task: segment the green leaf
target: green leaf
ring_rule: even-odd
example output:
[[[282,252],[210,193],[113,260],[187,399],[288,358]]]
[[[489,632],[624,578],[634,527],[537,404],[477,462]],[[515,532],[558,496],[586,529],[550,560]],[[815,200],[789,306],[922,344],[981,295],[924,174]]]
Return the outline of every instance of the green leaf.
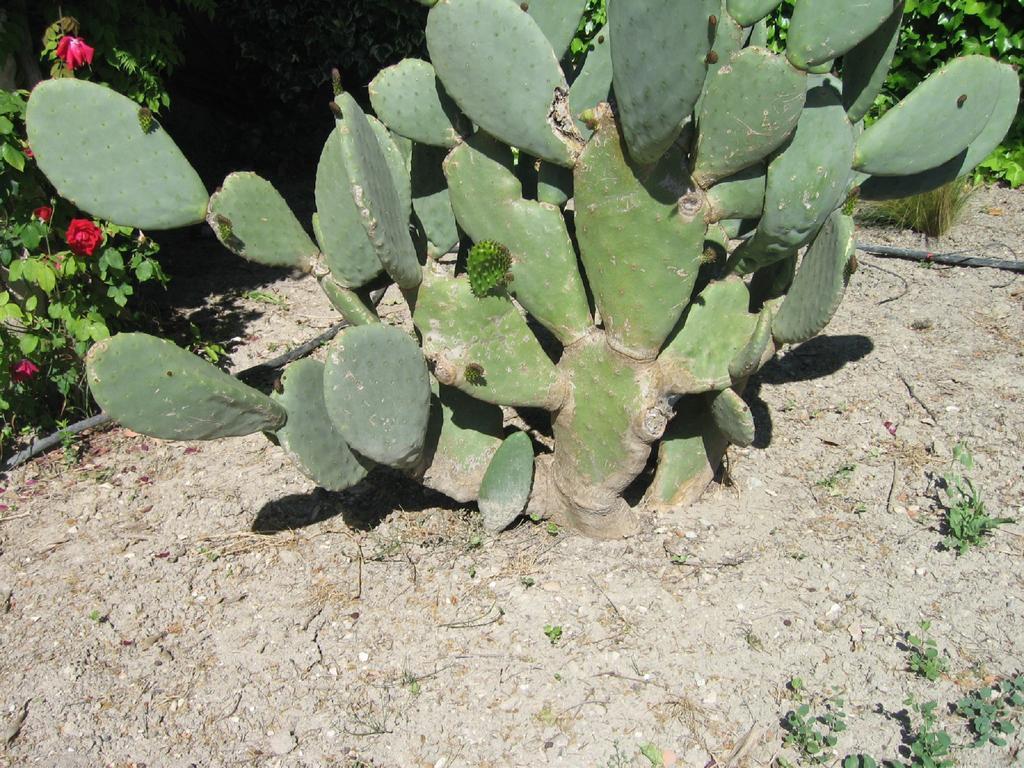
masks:
[[[0,116],[0,135],[7,135],[13,132],[14,126],[12,122],[6,117]]]
[[[24,334],[19,339],[19,348],[24,355],[28,355],[33,353],[39,345],[40,341],[40,337],[30,334]]]
[[[23,171],[26,159],[25,155],[16,147],[8,143],[4,143],[0,148],[0,154],[7,163],[19,171]]]

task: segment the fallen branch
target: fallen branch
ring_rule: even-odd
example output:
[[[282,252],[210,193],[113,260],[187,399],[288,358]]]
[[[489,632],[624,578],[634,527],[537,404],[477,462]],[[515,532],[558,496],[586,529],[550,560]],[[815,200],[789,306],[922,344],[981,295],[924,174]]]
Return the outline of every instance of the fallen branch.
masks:
[[[999,269],[1017,272],[1024,272],[1024,261],[1015,261],[1003,259],[993,259],[969,256],[962,252],[940,253],[887,246],[857,243],[856,249],[872,256],[893,258],[921,262],[963,267],[983,267]]]

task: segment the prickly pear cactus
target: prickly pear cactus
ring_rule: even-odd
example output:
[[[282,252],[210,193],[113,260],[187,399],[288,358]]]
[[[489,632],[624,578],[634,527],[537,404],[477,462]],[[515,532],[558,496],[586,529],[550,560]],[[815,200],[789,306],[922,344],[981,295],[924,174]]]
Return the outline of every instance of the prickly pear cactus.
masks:
[[[312,238],[270,184],[252,173],[231,174],[211,197],[157,120],[107,88],[67,79],[43,82],[31,95],[26,121],[38,164],[61,192],[86,210],[126,225],[159,229],[208,221],[224,245],[244,258],[312,273],[352,326],[333,341],[325,363],[296,362],[269,399],[163,342],[125,334],[100,343],[89,353],[89,380],[98,402],[133,429],[162,437],[213,438],[263,430],[316,482],[334,490],[358,483],[376,463],[397,467],[462,502],[479,499],[486,526],[498,530],[523,513],[555,519],[593,537],[617,537],[635,531],[649,509],[687,505],[705,489],[729,444],[750,445],[755,423],[741,396],[745,383],[782,346],[819,334],[835,313],[855,262],[850,200],[898,197],[929,190],[968,172],[1001,141],[1017,111],[1020,84],[1014,69],[975,55],[951,61],[871,127],[862,126],[892,60],[902,18],[903,0],[796,0],[784,55],[765,49],[764,20],[779,0],[608,0],[608,24],[579,68],[562,65],[585,0],[420,0],[431,7],[425,32],[431,61],[407,60],[382,72],[369,86],[375,118],[338,88],[331,106],[337,119],[319,160]],[[380,322],[367,291],[394,281],[412,311],[416,338]],[[555,450],[535,456],[530,436],[503,428],[514,407],[548,412]],[[646,497],[633,508],[621,496],[653,457],[658,465]]]

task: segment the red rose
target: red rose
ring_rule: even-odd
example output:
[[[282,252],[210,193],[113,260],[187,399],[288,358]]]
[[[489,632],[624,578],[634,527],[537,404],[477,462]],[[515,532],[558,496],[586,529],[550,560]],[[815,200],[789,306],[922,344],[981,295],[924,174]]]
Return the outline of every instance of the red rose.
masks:
[[[26,157],[30,159],[34,159],[34,154],[30,147],[24,146],[21,151]]]
[[[103,237],[100,229],[91,221],[87,219],[72,219],[65,234],[65,239],[70,249],[79,256],[92,256]]]
[[[39,367],[27,359],[22,359],[11,367],[11,376],[15,383],[23,382],[29,380],[39,372]]]
[[[53,209],[49,206],[41,206],[33,211],[33,217],[45,222],[50,222],[52,217]]]
[[[84,64],[92,65],[94,50],[81,37],[63,36],[57,44],[56,54],[72,71]]]

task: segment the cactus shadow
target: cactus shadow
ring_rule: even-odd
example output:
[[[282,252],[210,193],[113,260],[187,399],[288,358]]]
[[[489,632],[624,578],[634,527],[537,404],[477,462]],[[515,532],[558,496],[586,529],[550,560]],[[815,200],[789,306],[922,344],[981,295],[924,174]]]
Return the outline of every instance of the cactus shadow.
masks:
[[[818,336],[791,349],[783,356],[773,358],[755,377],[759,383],[773,385],[812,380],[831,376],[848,364],[862,359],[873,352],[874,345],[870,338],[862,335],[838,335],[834,336]]]
[[[339,516],[350,530],[371,531],[380,525],[388,516],[397,511],[412,513],[435,508],[453,512],[464,511],[465,506],[439,493],[425,488],[414,480],[387,468],[375,468],[362,482],[354,487],[336,493],[318,487],[309,493],[291,494],[268,502],[259,511],[251,526],[252,533],[272,535],[283,531],[304,528]]]

